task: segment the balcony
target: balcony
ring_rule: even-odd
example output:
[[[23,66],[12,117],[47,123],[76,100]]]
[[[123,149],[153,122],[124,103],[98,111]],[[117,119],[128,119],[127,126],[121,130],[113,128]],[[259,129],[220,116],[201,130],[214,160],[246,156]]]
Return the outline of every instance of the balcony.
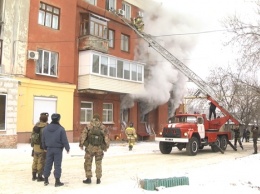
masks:
[[[79,37],[79,49],[80,51],[87,50],[93,50],[105,53],[108,53],[108,41],[109,40],[105,39],[91,35],[86,35]]]

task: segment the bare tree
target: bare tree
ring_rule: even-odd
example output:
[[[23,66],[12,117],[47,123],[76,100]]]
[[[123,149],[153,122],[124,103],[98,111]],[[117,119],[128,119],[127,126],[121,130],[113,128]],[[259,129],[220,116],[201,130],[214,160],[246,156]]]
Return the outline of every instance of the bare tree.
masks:
[[[256,10],[258,10],[254,13],[256,14],[255,20],[252,20],[245,22],[240,16],[236,15],[224,19],[223,24],[227,29],[231,37],[226,43],[226,45],[232,45],[233,49],[237,50],[240,55],[240,61],[239,65],[248,71],[254,71],[259,69],[260,63],[260,24],[259,16],[260,14],[260,3],[256,3]],[[251,11],[254,12],[254,10]]]

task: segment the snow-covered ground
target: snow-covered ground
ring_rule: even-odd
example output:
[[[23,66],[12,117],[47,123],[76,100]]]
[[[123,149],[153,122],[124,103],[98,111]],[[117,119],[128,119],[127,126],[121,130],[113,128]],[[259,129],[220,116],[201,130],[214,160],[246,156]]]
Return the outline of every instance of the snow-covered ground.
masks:
[[[108,164],[106,164],[104,175],[105,176],[100,185],[96,185],[93,179],[93,184],[89,185],[81,184],[84,177],[83,161],[84,163],[84,151],[80,150],[77,143],[70,143],[71,149],[69,155],[64,152],[62,180],[66,184],[62,187],[58,188],[53,187],[54,181],[52,176],[50,183],[46,188],[42,183],[31,181],[31,169],[32,159],[30,156],[31,148],[29,144],[18,144],[18,149],[0,149],[1,160],[0,161],[0,194],[11,194],[15,193],[19,194],[28,193],[60,193],[64,194],[69,193],[83,193],[88,192],[95,193],[152,193],[156,192],[161,193],[196,193],[205,194],[211,193],[215,194],[232,193],[247,193],[254,194],[260,192],[260,154],[252,155],[252,150],[248,150],[245,157],[238,157],[207,165],[196,166],[190,170],[183,170],[177,167],[179,172],[173,176],[185,176],[189,178],[189,185],[179,186],[167,188],[163,188],[159,191],[150,191],[142,189],[138,186],[137,179],[142,178],[140,173],[140,177],[129,179],[127,174],[116,174],[116,178],[110,177],[114,174],[108,171]],[[105,153],[104,163],[113,158],[119,163],[124,157],[128,159],[141,157],[144,154],[151,154],[156,159],[153,155],[159,154],[158,142],[140,142],[136,144],[133,151],[129,152],[127,148],[127,143],[111,144],[109,151]],[[192,161],[199,158],[196,156],[194,157],[182,156],[186,160],[190,160],[192,166]],[[118,166],[118,170],[129,167],[123,162]],[[154,178],[159,178],[160,167],[156,169]],[[167,177],[167,171],[160,175],[165,178]],[[217,153],[211,153],[209,157],[213,156],[218,157]],[[252,149],[252,143],[247,143],[249,149]],[[138,168],[138,161],[136,161],[135,167]],[[168,173],[168,177],[172,177],[172,173]],[[174,160],[174,157],[169,156],[170,160]],[[119,181],[117,176],[122,176]],[[203,158],[203,162],[207,160]],[[220,158],[222,156],[219,152]]]

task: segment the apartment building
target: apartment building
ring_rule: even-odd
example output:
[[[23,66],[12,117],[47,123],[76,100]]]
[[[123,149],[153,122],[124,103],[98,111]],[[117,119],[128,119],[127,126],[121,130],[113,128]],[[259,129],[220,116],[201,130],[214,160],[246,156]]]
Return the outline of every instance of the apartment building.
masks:
[[[46,112],[50,114],[57,112],[61,114],[61,123],[66,130],[70,142],[77,142],[82,130],[90,121],[94,113],[98,113],[109,130],[111,140],[125,139],[124,129],[130,122],[134,123],[139,139],[153,139],[168,118],[168,104],[162,105],[142,116],[142,107],[138,101],[127,107],[121,102],[125,95],[138,93],[145,88],[145,64],[136,60],[134,54],[138,38],[134,31],[127,26],[115,13],[119,13],[128,20],[143,15],[143,9],[139,7],[137,1],[131,0],[45,0],[0,0],[2,13],[1,34],[1,46],[2,50],[1,57],[1,69],[0,84],[5,85],[0,90],[0,147],[15,147],[17,143],[28,143],[32,128],[39,118],[40,112]]]

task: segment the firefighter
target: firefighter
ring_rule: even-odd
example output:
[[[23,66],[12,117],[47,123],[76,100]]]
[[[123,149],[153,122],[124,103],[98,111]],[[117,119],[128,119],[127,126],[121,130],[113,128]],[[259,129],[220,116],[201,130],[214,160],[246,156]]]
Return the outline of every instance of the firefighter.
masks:
[[[144,27],[144,24],[142,19],[139,15],[138,17],[133,19],[133,24],[137,29],[139,31],[143,31]]]
[[[129,126],[129,127],[126,128],[125,133],[126,134],[129,146],[129,151],[131,151],[135,142],[135,140],[137,137],[135,128],[133,127],[133,123],[131,122]]]

